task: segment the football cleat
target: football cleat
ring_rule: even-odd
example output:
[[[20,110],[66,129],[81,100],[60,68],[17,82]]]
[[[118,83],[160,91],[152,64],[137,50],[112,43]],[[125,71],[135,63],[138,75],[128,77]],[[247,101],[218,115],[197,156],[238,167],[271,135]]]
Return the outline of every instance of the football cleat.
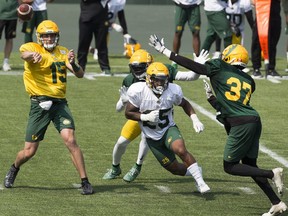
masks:
[[[12,165],[9,170],[6,176],[5,177],[4,181],[4,185],[6,188],[10,188],[12,187],[18,173],[19,169],[20,168],[15,168],[14,165]]]
[[[268,212],[261,215],[264,216],[273,216],[278,215],[286,211],[287,209],[287,207],[285,203],[281,201],[281,202],[275,205],[272,205],[272,206]]]
[[[207,193],[211,191],[210,187],[206,184],[204,183],[205,184],[198,185],[196,186],[198,190],[201,194],[203,194]]]
[[[7,63],[3,63],[3,64],[2,68],[4,72],[11,71],[11,68],[9,64]]]
[[[283,168],[276,168],[272,170],[274,174],[274,178],[273,176],[272,180],[276,187],[279,194],[282,195],[283,195],[283,189],[284,185],[283,180]]]
[[[92,185],[87,181],[83,181],[85,182],[82,182],[81,186],[82,190],[81,194],[84,195],[90,195],[94,193],[94,191]]]
[[[123,180],[127,182],[131,182],[135,180],[140,173],[141,171],[141,166],[138,166],[136,163],[128,172],[123,178]]]
[[[121,174],[121,170],[120,166],[116,167],[112,166],[112,169],[109,169],[105,175],[104,174],[103,179],[108,180],[114,179]]]
[[[262,77],[262,75],[259,69],[254,69],[253,74],[251,74],[255,77]]]

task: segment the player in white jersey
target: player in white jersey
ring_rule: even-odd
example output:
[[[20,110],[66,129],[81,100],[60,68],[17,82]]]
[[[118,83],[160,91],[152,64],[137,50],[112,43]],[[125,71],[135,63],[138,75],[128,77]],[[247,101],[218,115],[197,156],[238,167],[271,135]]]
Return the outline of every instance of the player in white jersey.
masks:
[[[250,0],[239,0],[233,4],[231,0],[228,0],[227,5],[225,9],[227,15],[227,19],[231,22],[230,23],[232,30],[232,43],[235,44],[239,44],[244,45],[244,42],[245,16],[247,20],[251,29],[253,28],[254,22],[252,7],[251,2]],[[219,58],[221,53],[221,39],[217,37],[216,42],[216,50],[213,58]]]
[[[168,68],[163,64],[159,62],[153,62],[147,69],[146,82],[139,82],[132,84],[129,88],[127,93],[129,100],[126,106],[125,114],[126,118],[139,122],[140,126],[145,137],[148,145],[154,155],[163,167],[174,175],[191,176],[195,179],[197,187],[200,193],[205,193],[210,191],[210,189],[203,179],[201,171],[195,159],[191,153],[187,151],[184,140],[179,129],[176,125],[173,118],[173,106],[181,106],[186,114],[191,118],[194,127],[204,129],[203,125],[199,120],[192,106],[184,97],[180,86],[176,84],[168,82],[169,76]],[[176,158],[176,154],[183,162],[179,163]]]

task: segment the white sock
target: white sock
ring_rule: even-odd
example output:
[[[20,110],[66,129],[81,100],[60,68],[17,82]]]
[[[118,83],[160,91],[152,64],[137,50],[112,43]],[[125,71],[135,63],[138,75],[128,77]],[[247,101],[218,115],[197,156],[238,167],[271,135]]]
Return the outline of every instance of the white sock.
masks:
[[[287,62],[288,64],[288,52],[286,52]]]
[[[9,59],[8,58],[4,58],[3,62],[5,65],[5,63],[9,64]]]
[[[146,139],[142,134],[141,140],[139,144],[138,156],[136,164],[137,163],[139,165],[143,164],[144,159],[146,156],[148,152],[149,148],[149,147],[146,141]]]
[[[128,144],[131,142],[122,136],[120,136],[116,143],[114,147],[112,156],[113,160],[112,161],[113,165],[117,165],[120,164],[122,156],[125,152]]]
[[[195,180],[197,184],[198,185],[205,184],[205,182],[204,182],[201,170],[197,163],[198,162],[191,164],[187,169],[186,175],[190,176],[194,176],[193,177]]]

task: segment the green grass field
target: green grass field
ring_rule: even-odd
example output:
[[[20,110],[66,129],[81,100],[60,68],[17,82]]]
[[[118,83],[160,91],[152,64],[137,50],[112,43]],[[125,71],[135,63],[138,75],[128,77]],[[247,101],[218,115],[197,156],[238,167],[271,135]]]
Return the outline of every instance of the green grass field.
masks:
[[[224,173],[222,166],[222,156],[226,135],[224,129],[218,123],[202,112],[206,110],[208,114],[214,114],[214,109],[207,103],[202,80],[191,82],[177,82],[182,88],[186,97],[201,108],[196,110],[198,116],[205,126],[205,131],[200,134],[195,134],[191,121],[178,106],[175,110],[175,119],[185,139],[187,148],[192,152],[203,169],[204,178],[211,188],[211,193],[204,195],[197,194],[192,177],[184,177],[174,176],[162,168],[150,152],[145,160],[140,176],[132,183],[123,182],[122,178],[135,162],[137,155],[139,138],[129,145],[121,163],[122,173],[120,178],[113,180],[102,180],[102,176],[111,165],[112,161],[112,151],[123,124],[126,120],[124,114],[115,112],[115,105],[119,97],[118,89],[121,85],[123,77],[106,77],[96,76],[92,79],[78,79],[71,76],[68,80],[67,98],[76,123],[76,134],[78,142],[83,151],[90,181],[94,187],[96,194],[89,196],[82,196],[73,184],[80,184],[78,175],[71,162],[69,154],[52,123],[47,132],[45,139],[41,144],[36,155],[29,162],[22,166],[14,185],[13,189],[5,189],[1,181],[0,200],[0,216],[63,215],[68,216],[91,215],[132,215],[147,216],[151,215],[164,216],[172,215],[215,216],[246,216],[261,215],[270,208],[269,200],[250,178],[234,177]],[[269,169],[276,167],[284,167],[285,172],[288,172],[287,151],[287,109],[288,105],[287,92],[287,80],[264,80],[256,80],[256,91],[252,97],[252,106],[257,109],[262,118],[263,130],[261,140],[261,150],[268,150],[268,154],[261,151],[259,155],[258,165],[262,168]],[[0,142],[1,146],[0,157],[1,162],[0,175],[2,179],[15,159],[17,153],[24,145],[25,128],[29,109],[29,99],[24,89],[22,77],[22,62],[17,53],[13,53],[11,61],[16,72],[1,73],[0,80],[0,123],[1,131]],[[113,73],[122,73],[128,71],[128,60],[120,56],[111,56],[110,60]],[[99,71],[99,67],[90,57],[87,72]],[[278,59],[277,64],[279,68],[286,68],[286,59]],[[163,56],[155,55],[155,60],[170,63]],[[288,205],[288,195],[284,193],[283,199]],[[284,178],[288,183],[288,174]]]

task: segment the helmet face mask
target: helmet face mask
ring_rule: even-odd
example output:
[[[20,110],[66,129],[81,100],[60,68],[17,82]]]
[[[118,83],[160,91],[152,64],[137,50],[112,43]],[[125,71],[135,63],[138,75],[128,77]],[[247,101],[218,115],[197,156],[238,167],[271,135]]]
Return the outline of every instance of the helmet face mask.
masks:
[[[39,24],[36,31],[37,42],[41,45],[46,49],[50,51],[51,51],[58,45],[59,39],[59,29],[57,25],[57,24],[50,20],[45,20]]]
[[[168,85],[168,77],[166,76],[152,76],[150,77],[150,81],[152,88],[153,92],[156,94],[162,95],[165,90],[167,89]]]
[[[222,60],[229,64],[239,66],[243,68],[245,68],[246,67],[249,60],[249,56],[247,50],[242,46],[238,44],[232,44],[230,45],[224,49],[221,56]]]
[[[146,71],[149,65],[148,63],[131,63],[133,64],[129,64],[130,70],[134,77],[139,80],[145,80],[146,75]]]
[[[147,84],[149,88],[151,88],[154,93],[158,95],[162,95],[163,93],[168,87],[169,72],[167,67],[162,63],[158,62],[153,62],[147,69],[146,84]]]
[[[129,64],[130,71],[135,78],[139,80],[145,80],[146,75],[146,71],[149,65],[153,62],[153,57],[145,50],[141,49],[139,50],[138,50],[132,55],[130,59]]]

